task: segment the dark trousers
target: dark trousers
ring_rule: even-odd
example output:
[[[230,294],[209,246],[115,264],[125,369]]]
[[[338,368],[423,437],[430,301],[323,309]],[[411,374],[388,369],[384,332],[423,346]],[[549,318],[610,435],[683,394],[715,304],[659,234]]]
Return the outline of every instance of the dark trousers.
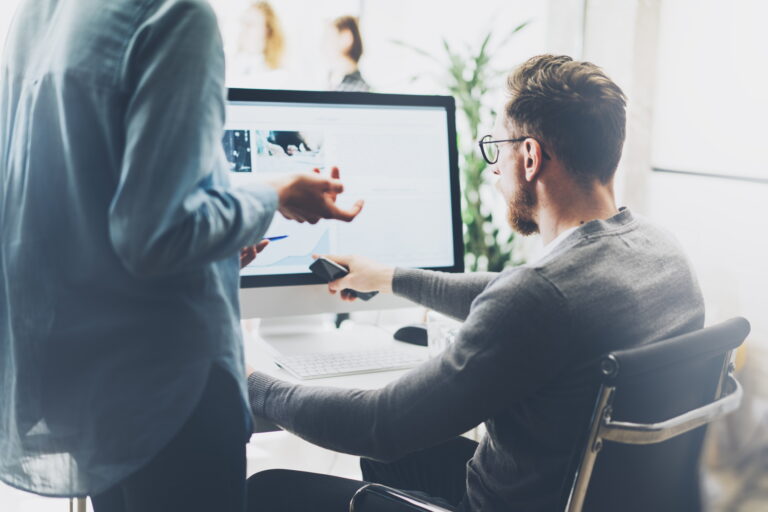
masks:
[[[361,458],[361,465],[364,481],[346,479],[327,475],[287,470],[270,470],[258,473],[248,479],[248,512],[343,512],[349,510],[349,502],[357,490],[367,483],[379,483],[411,492],[429,501],[453,510],[466,510],[463,502],[466,492],[466,464],[472,457],[477,446],[476,442],[460,437],[432,448],[417,452],[391,463],[383,463]]]
[[[243,512],[245,508],[245,446],[247,439],[245,412],[234,377],[214,366],[200,401],[188,421],[171,441],[146,466],[103,493],[91,497],[95,512]]]

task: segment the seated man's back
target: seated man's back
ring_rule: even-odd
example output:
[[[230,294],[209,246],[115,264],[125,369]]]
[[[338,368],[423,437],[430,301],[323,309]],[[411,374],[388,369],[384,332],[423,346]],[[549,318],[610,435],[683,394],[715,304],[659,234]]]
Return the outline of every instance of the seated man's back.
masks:
[[[509,407],[486,422],[489,434],[481,444],[469,468],[469,487],[486,488],[491,492],[476,499],[481,509],[499,509],[510,505],[515,510],[532,510],[557,501],[569,459],[589,420],[596,389],[594,362],[602,355],[610,351],[649,343],[703,327],[704,311],[702,297],[689,265],[676,243],[663,231],[625,210],[608,221],[593,221],[570,233],[539,261],[502,273],[478,298],[478,303],[487,294],[502,296],[512,302],[533,301],[525,310],[539,318],[519,318],[521,329],[498,333],[496,342],[514,344],[515,361],[508,361],[511,371],[519,373],[519,379],[528,382],[524,389],[508,389]],[[552,323],[546,340],[527,330]],[[512,313],[499,303],[498,315],[505,316]],[[490,496],[497,496],[505,502],[485,503]],[[538,304],[534,301],[546,297],[551,298]],[[521,341],[528,348],[522,353]]]

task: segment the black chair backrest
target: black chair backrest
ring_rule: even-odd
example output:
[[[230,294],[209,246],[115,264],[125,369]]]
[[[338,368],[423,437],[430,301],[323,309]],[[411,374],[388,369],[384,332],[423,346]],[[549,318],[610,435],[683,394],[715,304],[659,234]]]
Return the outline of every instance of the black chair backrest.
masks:
[[[742,343],[749,332],[749,324],[744,318],[736,318],[715,326],[640,347],[611,353],[607,362],[618,363],[611,375],[603,376],[603,385],[615,387],[612,420],[641,423],[653,423],[666,420],[715,400],[726,356]],[[657,444],[631,445],[606,441],[597,457],[583,511],[697,511],[701,509],[699,478],[699,464],[706,427],[702,427]]]

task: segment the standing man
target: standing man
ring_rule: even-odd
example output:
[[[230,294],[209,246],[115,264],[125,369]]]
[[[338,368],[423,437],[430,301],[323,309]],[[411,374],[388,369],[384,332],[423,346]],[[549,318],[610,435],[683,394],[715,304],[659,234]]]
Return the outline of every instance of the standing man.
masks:
[[[353,219],[363,206],[341,211],[333,201],[342,188],[336,171],[330,180],[314,175],[236,190],[228,186],[221,140],[225,113],[223,52],[216,19],[206,0],[26,0],[18,12],[7,43],[0,81],[0,479],[15,487],[50,496],[92,496],[96,511],[241,511],[244,506],[245,445],[251,422],[246,408],[238,299],[238,252],[259,242],[276,209],[292,220],[316,222],[321,218]],[[245,250],[245,261],[253,257],[253,248]]]

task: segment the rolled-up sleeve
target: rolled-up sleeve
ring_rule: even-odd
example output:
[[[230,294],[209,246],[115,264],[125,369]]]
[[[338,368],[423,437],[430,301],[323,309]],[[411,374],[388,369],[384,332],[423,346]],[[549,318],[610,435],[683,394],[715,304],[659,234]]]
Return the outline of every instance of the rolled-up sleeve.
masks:
[[[159,275],[185,271],[235,254],[241,247],[256,242],[268,228],[277,205],[277,193],[268,185],[234,189],[227,186],[224,168],[225,162],[221,143],[225,115],[224,58],[221,39],[215,14],[206,2],[186,0],[166,4],[147,20],[128,45],[121,70],[121,78],[129,100],[125,118],[125,145],[118,186],[109,210],[109,233],[114,249],[128,270],[137,275]]]

